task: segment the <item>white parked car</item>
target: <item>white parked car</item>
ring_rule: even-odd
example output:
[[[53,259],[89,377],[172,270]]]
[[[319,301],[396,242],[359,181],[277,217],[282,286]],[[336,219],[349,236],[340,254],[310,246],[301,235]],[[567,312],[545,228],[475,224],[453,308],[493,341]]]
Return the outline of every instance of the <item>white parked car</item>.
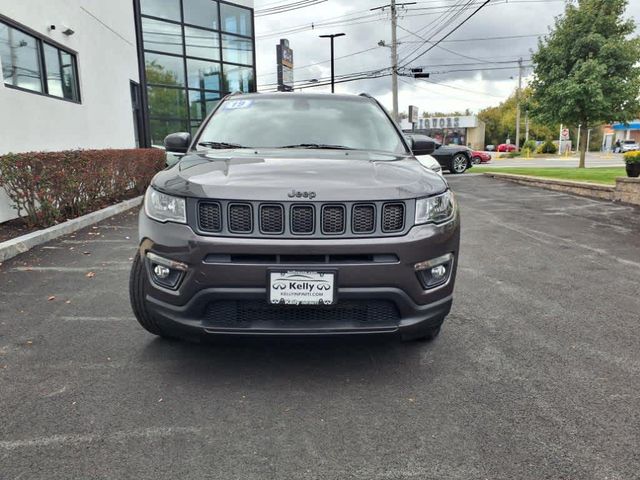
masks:
[[[621,149],[622,153],[632,151],[640,150],[640,146],[639,143],[633,140],[626,140],[622,142]]]
[[[437,173],[438,175],[443,176],[443,172],[442,168],[440,164],[433,156],[429,155],[416,155],[416,159],[420,162],[421,165]]]

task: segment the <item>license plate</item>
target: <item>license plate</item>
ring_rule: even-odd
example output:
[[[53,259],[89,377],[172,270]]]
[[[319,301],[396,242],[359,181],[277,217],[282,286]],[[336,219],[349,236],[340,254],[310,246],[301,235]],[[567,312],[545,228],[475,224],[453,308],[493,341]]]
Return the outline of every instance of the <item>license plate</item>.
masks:
[[[335,272],[285,271],[287,272],[270,272],[269,276],[270,290],[269,302],[273,304],[294,305],[329,305],[335,303]]]

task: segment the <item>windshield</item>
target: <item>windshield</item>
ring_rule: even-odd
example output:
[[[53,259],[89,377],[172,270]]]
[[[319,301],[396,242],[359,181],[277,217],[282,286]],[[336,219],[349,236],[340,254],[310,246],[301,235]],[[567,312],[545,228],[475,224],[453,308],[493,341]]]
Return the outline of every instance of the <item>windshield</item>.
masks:
[[[232,99],[225,101],[211,118],[198,141],[202,148],[230,145],[227,147],[278,148],[299,146],[303,148],[343,148],[373,150],[397,153],[408,153],[399,134],[386,114],[374,103],[358,97],[351,99],[343,97],[327,96],[312,97],[291,95],[278,97],[259,97]]]

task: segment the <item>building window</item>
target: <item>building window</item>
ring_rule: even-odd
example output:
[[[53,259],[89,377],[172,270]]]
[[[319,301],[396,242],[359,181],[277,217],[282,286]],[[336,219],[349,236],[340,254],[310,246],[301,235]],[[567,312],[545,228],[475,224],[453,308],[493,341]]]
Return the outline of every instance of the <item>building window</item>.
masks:
[[[180,0],[141,0],[141,10],[142,14],[169,20],[177,21],[181,21]]]
[[[224,1],[212,0],[140,0],[140,25],[142,33],[141,63],[145,65],[147,101],[150,131],[152,144],[161,144],[167,134],[177,131],[195,131],[224,95],[236,91],[255,92],[254,40],[253,35],[253,10]]]
[[[255,81],[253,68],[228,65],[225,67],[224,74],[224,90],[230,92],[238,92],[255,91]]]
[[[221,3],[221,19],[222,29],[224,32],[247,36],[252,36],[253,29],[252,12],[245,8],[224,3]]]
[[[142,23],[142,28],[145,33],[144,38],[144,49],[150,51],[154,51],[179,55],[183,55],[182,31],[180,25],[152,19],[148,18],[143,18]]]
[[[185,27],[185,36],[186,52],[187,56],[215,60],[219,60],[219,46],[219,36],[217,32],[213,32],[197,28]]]
[[[226,62],[248,65],[253,65],[253,43],[251,39],[233,36],[224,34],[226,35],[222,35],[222,42],[223,60]]]
[[[72,101],[79,102],[80,98],[78,85],[77,66],[76,59],[74,55],[35,36],[29,34],[15,27],[0,21],[0,58],[4,81],[5,85]]]
[[[184,0],[183,4],[184,12],[184,22],[193,25],[209,29],[215,30],[219,29],[217,2],[213,0]]]

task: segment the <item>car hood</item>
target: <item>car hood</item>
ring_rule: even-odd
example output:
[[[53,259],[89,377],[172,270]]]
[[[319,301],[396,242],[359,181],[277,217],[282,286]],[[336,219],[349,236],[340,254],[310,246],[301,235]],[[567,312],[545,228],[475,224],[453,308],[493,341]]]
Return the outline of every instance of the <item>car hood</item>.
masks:
[[[421,166],[413,157],[359,151],[313,150],[257,150],[239,149],[235,150],[215,150],[190,154],[185,157],[173,167],[158,173],[152,182],[155,188],[170,194],[189,197],[240,200],[278,201],[308,199],[309,197],[294,197],[292,192],[313,192],[316,201],[355,201],[405,199],[434,195],[446,191],[448,186],[442,178]]]

